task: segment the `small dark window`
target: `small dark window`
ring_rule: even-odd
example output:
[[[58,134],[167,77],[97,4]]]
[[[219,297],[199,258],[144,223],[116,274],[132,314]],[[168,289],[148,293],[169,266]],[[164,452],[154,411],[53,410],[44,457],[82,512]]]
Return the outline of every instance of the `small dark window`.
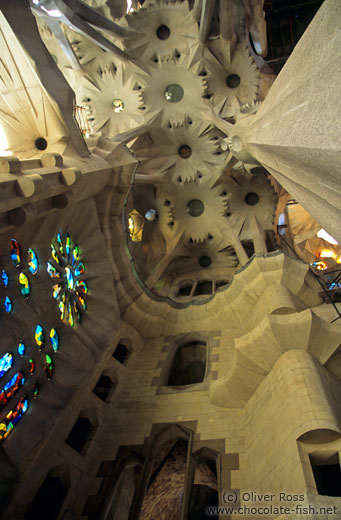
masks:
[[[252,257],[255,252],[254,247],[253,241],[249,240],[251,241],[242,241],[242,244],[249,258]]]
[[[66,440],[66,443],[79,453],[81,453],[85,445],[91,434],[93,427],[91,423],[87,418],[83,417],[79,417]]]
[[[24,518],[27,520],[46,520],[47,518],[50,520],[56,520],[62,507],[68,491],[68,487],[62,483],[62,481],[56,476],[47,475],[47,476],[34,498],[25,514]]]
[[[175,355],[168,379],[168,386],[181,386],[200,383],[204,380],[206,368],[206,361],[207,347],[205,343],[198,342],[179,347]]]
[[[341,497],[341,469],[340,464],[338,460],[338,454],[335,454],[335,460],[328,461],[334,463],[326,464],[317,464],[310,456],[311,463],[316,485],[319,495],[323,495],[333,497]]]
[[[178,296],[189,296],[191,292],[193,285],[184,285],[180,287],[178,292],[177,295]]]
[[[201,281],[203,282],[198,282],[198,283],[195,290],[194,295],[195,296],[201,295],[212,294],[212,281]]]
[[[126,364],[127,360],[129,356],[129,351],[127,347],[122,343],[119,343],[116,348],[113,354],[113,357],[122,364]]]
[[[93,393],[98,396],[101,400],[106,401],[111,390],[113,386],[113,383],[110,377],[105,375],[102,375],[99,379],[96,385],[93,390]]]

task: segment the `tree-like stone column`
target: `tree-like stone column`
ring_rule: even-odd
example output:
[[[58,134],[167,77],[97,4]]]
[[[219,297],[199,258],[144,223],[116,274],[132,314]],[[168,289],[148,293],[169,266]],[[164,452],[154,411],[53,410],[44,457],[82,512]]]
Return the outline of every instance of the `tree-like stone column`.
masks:
[[[337,240],[341,243],[341,196],[341,152],[340,63],[341,31],[340,32],[341,4],[339,0],[326,0],[319,10],[299,42],[271,88],[267,97],[257,113],[249,118],[250,124],[239,132],[237,123],[232,134],[239,135],[243,143],[243,148],[268,170],[279,183]]]

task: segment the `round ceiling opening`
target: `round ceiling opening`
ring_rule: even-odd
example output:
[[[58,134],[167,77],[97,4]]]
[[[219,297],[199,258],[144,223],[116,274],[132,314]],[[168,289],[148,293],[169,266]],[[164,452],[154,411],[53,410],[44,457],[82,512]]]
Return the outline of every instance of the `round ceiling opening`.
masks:
[[[114,99],[112,103],[112,107],[114,111],[114,112],[118,113],[122,111],[124,108],[124,102],[120,99]]]
[[[39,150],[45,150],[47,148],[48,144],[46,139],[42,137],[38,137],[35,141],[35,147]]]
[[[210,257],[206,255],[201,255],[203,256],[199,257],[199,265],[204,268],[208,268],[211,265],[212,261]]]
[[[172,84],[167,86],[165,91],[164,93],[166,100],[172,103],[176,103],[180,102],[183,98],[184,94],[184,90],[183,89],[180,85],[176,84]]]
[[[195,217],[199,217],[203,213],[205,208],[203,202],[197,199],[193,199],[187,203],[187,212],[190,216]]]
[[[226,82],[226,83],[228,87],[233,89],[238,87],[240,83],[240,77],[236,74],[231,74],[227,77]]]
[[[252,206],[257,204],[259,201],[259,195],[253,192],[249,192],[245,197],[245,201],[247,204]]]
[[[185,159],[189,158],[192,154],[192,150],[191,150],[190,146],[186,145],[182,145],[181,147],[180,145],[178,152],[179,156]]]
[[[161,40],[166,40],[169,38],[170,34],[170,29],[165,25],[161,25],[157,28],[156,33],[157,37]]]

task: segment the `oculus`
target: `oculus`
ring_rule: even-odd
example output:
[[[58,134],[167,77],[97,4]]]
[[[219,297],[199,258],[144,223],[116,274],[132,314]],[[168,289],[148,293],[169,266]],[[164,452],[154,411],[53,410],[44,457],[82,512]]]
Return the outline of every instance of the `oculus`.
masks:
[[[184,94],[184,90],[183,89],[180,85],[176,84],[171,84],[166,87],[166,89],[164,93],[166,100],[172,103],[176,103],[180,102],[183,98]]]

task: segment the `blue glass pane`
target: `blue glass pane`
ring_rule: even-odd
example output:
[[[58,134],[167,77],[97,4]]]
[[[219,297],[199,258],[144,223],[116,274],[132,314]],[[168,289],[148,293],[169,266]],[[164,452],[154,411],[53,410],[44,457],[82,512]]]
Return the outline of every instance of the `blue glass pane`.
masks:
[[[5,270],[3,270],[2,273],[2,280],[4,287],[8,287],[9,279],[7,274]]]
[[[85,267],[83,262],[80,262],[74,271],[75,275],[78,276],[79,276],[85,273]]]
[[[20,340],[18,347],[18,353],[20,356],[24,356],[26,348],[24,343],[21,341]]]
[[[7,353],[1,358],[0,359],[0,378],[2,378],[5,373],[12,367],[13,361],[13,356],[11,353]]]
[[[12,311],[12,303],[11,299],[7,296],[6,296],[4,304],[5,306],[5,310],[8,314],[9,313]]]

